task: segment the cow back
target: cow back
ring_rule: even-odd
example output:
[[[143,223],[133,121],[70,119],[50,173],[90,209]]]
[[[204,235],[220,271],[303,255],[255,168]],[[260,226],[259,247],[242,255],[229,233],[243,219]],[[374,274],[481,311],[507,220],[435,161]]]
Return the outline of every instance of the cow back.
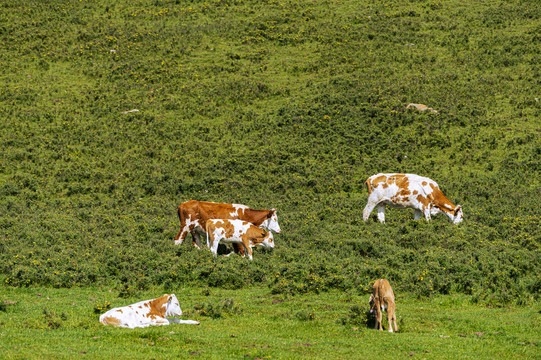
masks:
[[[206,222],[210,219],[237,219],[249,222],[259,227],[266,219],[272,215],[272,212],[268,210],[262,210],[252,209],[244,205],[238,204],[220,203],[208,202],[204,201],[190,200],[180,205],[178,211],[180,219],[190,219],[192,222],[197,220],[202,229],[206,229]]]

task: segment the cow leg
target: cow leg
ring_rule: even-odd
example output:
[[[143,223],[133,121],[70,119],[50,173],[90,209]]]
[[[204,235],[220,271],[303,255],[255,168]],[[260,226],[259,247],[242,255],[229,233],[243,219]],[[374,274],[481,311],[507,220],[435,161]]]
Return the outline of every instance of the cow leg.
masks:
[[[431,213],[430,208],[426,207],[428,208],[423,209],[424,215],[426,220],[429,221],[431,220]]]
[[[215,238],[214,234],[211,232],[209,233],[207,233],[207,245],[216,258],[217,254],[217,253],[219,242],[220,239]]]
[[[393,332],[392,322],[392,318],[394,314],[394,313],[391,309],[390,305],[387,310],[388,324],[388,330],[389,332]]]
[[[376,202],[370,200],[370,197],[368,201],[368,202],[363,211],[363,220],[366,221],[369,219],[370,214],[373,210],[377,204]]]
[[[200,233],[195,230],[194,230],[191,232],[192,236],[192,240],[193,246],[194,246],[199,249],[201,248],[201,238]]]
[[[237,243],[233,243],[232,245],[233,247],[233,252],[238,254],[242,257],[246,256],[245,255],[244,246]]]
[[[376,312],[376,322],[375,329],[378,330],[383,330],[382,323],[382,312],[380,307],[378,304]]]
[[[170,324],[172,323],[179,324],[185,324],[200,325],[200,323],[199,321],[189,320],[184,320],[173,318],[169,319],[167,319]]]
[[[415,209],[415,213],[414,218],[415,220],[419,220],[421,217],[423,213],[422,214],[421,210]]]
[[[381,223],[385,223],[385,204],[381,203],[377,205],[377,215],[378,219]]]
[[[194,227],[188,226],[187,225],[183,227],[182,226],[180,231],[175,238],[175,245],[181,245],[187,235],[193,228]]]
[[[252,252],[252,248],[243,243],[244,251],[245,249],[245,254],[248,254],[248,258],[251,260],[253,260]]]
[[[395,305],[393,304],[390,306],[391,310],[388,314],[389,314],[392,319],[394,326],[394,331],[397,332],[398,332],[398,328],[397,324],[396,319]],[[390,321],[388,322],[390,323]],[[390,326],[390,324],[388,325]]]
[[[150,323],[150,325],[154,325],[161,326],[169,325],[169,321],[165,318],[158,317],[157,319]]]
[[[207,248],[211,249],[214,241],[213,235],[211,239],[211,237],[210,230],[209,232],[207,228],[207,237],[206,235],[207,241]]]
[[[213,253],[215,257],[217,257],[217,253],[219,242],[220,241],[215,241],[213,247],[211,248],[211,252]]]

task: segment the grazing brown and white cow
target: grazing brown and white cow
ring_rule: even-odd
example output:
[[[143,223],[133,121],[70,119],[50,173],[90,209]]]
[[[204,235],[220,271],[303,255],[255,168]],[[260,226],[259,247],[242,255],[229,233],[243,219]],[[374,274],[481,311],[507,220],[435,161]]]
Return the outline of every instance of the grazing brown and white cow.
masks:
[[[168,319],[167,317],[181,316],[182,312],[178,300],[174,294],[170,295],[166,294],[159,298],[143,301],[130,305],[122,307],[114,308],[101,315],[99,319],[100,323],[119,327],[135,328],[140,327],[147,327],[153,325],[169,325],[170,323],[191,324],[199,325],[199,321],[174,319]]]
[[[382,173],[370,177],[366,180],[366,184],[369,195],[368,202],[363,211],[363,220],[367,221],[372,210],[377,206],[377,217],[380,222],[385,222],[385,205],[397,208],[415,208],[415,219],[419,219],[423,214],[427,222],[432,216],[442,212],[455,224],[460,223],[463,219],[463,213],[460,205],[454,206],[446,196],[442,192],[437,183],[430,179],[413,174],[380,174]]]
[[[201,247],[200,236],[204,234],[206,227],[206,222],[210,219],[237,219],[249,222],[257,226],[277,233],[281,232],[276,212],[276,209],[266,210],[260,210],[252,209],[244,205],[238,204],[218,203],[202,201],[190,200],[179,205],[177,211],[181,224],[181,228],[174,240],[176,245],[181,245],[188,233],[192,233],[193,242],[195,246]]]
[[[391,286],[387,279],[379,279],[375,281],[373,288],[373,293],[370,297],[369,301],[371,314],[376,313],[376,320],[375,329],[383,330],[382,321],[383,316],[382,312],[386,310],[388,319],[389,326],[388,331],[393,332],[392,322],[394,325],[394,331],[398,331],[396,320],[396,308],[394,294]]]
[[[241,244],[248,255],[249,259],[252,260],[252,247],[259,245],[267,247],[274,248],[273,236],[271,232],[260,228],[246,221],[235,219],[231,220],[227,219],[210,219],[206,222],[207,246],[216,256],[219,242]]]

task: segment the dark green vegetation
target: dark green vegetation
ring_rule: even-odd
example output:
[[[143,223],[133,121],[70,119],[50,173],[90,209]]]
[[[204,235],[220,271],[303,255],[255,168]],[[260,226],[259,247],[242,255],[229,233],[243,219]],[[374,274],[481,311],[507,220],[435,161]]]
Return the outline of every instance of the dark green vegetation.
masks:
[[[23,2],[10,0],[0,3],[0,280],[7,286],[77,287],[98,284],[112,287],[124,298],[158,285],[170,292],[184,285],[235,288],[258,284],[268,285],[270,294],[318,293],[334,289],[365,295],[374,279],[386,276],[398,292],[422,296],[455,293],[471,294],[473,300],[495,305],[532,303],[540,295],[541,191],[541,73],[541,7],[530,1],[340,1],[67,1]],[[255,208],[277,208],[282,234],[275,236],[275,250],[256,249],[253,262],[237,257],[215,259],[209,251],[173,245],[173,236],[180,230],[175,207],[189,199],[242,203]],[[453,203],[463,205],[465,221],[456,227],[440,214],[430,223],[413,220],[413,210],[387,210],[387,224],[361,221],[366,199],[365,178],[378,172],[412,172],[435,179]],[[404,110],[409,102],[422,103],[439,111],[438,115]]]

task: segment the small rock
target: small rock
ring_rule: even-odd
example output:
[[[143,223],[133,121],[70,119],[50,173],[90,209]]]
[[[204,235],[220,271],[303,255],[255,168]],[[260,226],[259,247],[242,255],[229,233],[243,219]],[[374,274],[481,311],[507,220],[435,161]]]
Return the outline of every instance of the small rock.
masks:
[[[411,103],[406,106],[406,109],[412,109],[414,108],[422,112],[428,111],[428,112],[437,114],[438,112],[438,111],[428,107],[428,105]]]

